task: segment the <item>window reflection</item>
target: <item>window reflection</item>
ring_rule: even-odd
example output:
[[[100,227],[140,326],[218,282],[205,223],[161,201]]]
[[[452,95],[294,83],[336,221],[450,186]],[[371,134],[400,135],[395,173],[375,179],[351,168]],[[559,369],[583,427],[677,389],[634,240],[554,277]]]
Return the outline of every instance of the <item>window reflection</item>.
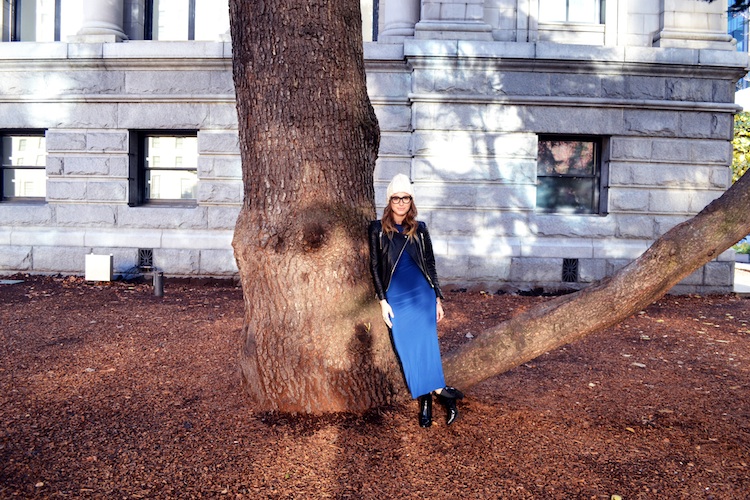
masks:
[[[147,136],[145,142],[145,171],[146,189],[145,196],[147,200],[189,200],[197,198],[197,162],[198,156],[197,137],[179,136]]]
[[[3,135],[0,150],[2,154],[2,162],[0,166],[2,173],[2,200],[25,199],[42,199],[46,197],[46,141],[44,135]]]
[[[600,144],[598,140],[543,137],[538,140],[537,171],[537,209],[544,212],[567,213],[598,213],[599,170],[599,156]]]

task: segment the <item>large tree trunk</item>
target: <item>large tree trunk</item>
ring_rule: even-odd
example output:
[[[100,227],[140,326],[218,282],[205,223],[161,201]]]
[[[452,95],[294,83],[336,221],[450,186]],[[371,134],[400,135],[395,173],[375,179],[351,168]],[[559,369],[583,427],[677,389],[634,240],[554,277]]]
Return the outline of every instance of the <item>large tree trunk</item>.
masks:
[[[504,372],[553,349],[620,322],[666,294],[678,282],[717,256],[750,232],[750,175],[745,175],[721,197],[710,204],[695,217],[673,228],[656,241],[645,253],[609,278],[573,294],[556,298],[485,331],[474,341],[444,358],[444,365],[448,381],[459,387],[467,388],[490,377]]]
[[[254,2],[230,0],[234,79],[236,91],[245,196],[233,242],[245,299],[244,337],[240,363],[245,387],[259,409],[312,413],[364,410],[390,401],[403,385],[383,322],[371,323],[379,315],[367,268],[367,222],[374,217],[373,171],[379,140],[378,124],[366,92],[359,0],[267,0]]]

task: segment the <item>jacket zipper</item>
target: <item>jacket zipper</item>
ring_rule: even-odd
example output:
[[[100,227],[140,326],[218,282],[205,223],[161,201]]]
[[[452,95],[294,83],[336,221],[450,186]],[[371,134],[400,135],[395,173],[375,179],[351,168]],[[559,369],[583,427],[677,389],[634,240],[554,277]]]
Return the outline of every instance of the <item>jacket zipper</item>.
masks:
[[[425,270],[425,275],[430,286],[434,289],[434,286],[429,275],[429,273],[427,269],[426,258],[425,256],[426,248],[424,240],[424,233],[420,233],[420,237],[422,241],[422,250],[421,255],[424,262],[423,262]]]

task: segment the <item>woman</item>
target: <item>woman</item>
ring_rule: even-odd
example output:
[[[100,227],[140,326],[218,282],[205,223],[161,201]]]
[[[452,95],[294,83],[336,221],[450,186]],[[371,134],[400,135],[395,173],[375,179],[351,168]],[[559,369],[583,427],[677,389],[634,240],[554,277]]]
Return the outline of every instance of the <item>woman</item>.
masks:
[[[452,424],[458,416],[456,400],[464,397],[459,390],[445,385],[437,335],[437,324],[443,317],[442,296],[437,277],[431,240],[425,224],[416,220],[417,211],[413,198],[413,190],[409,177],[398,173],[387,187],[387,204],[382,219],[371,222],[369,227],[370,265],[376,293],[381,305],[383,319],[390,329],[395,349],[401,363],[407,385],[413,398],[418,399],[420,409],[419,418],[421,427],[429,427],[432,423],[432,392],[447,409],[447,425]]]

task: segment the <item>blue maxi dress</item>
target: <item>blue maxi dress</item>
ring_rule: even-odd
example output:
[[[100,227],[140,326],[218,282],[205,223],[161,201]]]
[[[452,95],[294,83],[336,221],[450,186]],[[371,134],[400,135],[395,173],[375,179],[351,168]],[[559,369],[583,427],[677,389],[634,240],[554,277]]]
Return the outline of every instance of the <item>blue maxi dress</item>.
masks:
[[[401,364],[407,385],[413,398],[421,396],[443,387],[445,383],[437,334],[436,296],[434,290],[407,251],[403,251],[394,271],[386,294],[386,298],[394,313],[391,332],[395,349]]]

